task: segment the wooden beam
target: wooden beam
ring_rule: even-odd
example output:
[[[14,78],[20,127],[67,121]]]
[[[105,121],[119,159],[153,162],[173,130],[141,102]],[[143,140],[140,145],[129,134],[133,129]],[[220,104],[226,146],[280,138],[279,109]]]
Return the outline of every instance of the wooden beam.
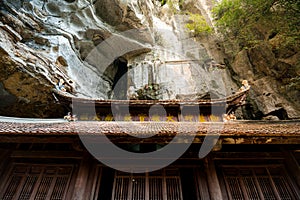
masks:
[[[256,144],[263,145],[268,144],[266,145],[273,144],[300,144],[300,136],[291,136],[287,137],[279,136],[242,136],[244,135],[236,136],[225,136],[221,135],[219,139],[222,139],[222,145],[231,144],[233,145],[238,144]],[[176,134],[172,135],[163,135],[155,136],[147,138],[139,138],[126,135],[117,135],[113,136],[113,135],[108,136],[109,140],[114,143],[125,144],[139,143],[140,144],[147,144],[154,143],[167,144],[174,138]],[[192,143],[199,144],[203,143],[204,139],[207,135],[203,133],[202,135],[198,135],[197,134]],[[173,143],[181,144],[184,143],[187,136],[179,136],[177,141],[173,141]],[[95,142],[94,138],[99,138],[99,142],[97,143],[102,143],[103,140],[100,139],[101,136],[95,136],[89,135],[91,136],[87,136],[91,142]]]
[[[48,158],[69,159],[81,159],[83,158],[83,154],[81,152],[69,151],[14,151],[11,155],[12,158],[43,158],[43,159]]]
[[[300,144],[300,137],[296,135],[292,136],[265,136],[233,135],[233,136],[221,134],[219,139],[222,139],[222,145],[231,144],[258,144],[262,145],[269,144]],[[80,139],[78,135],[63,136],[58,135],[54,136],[34,136],[24,135],[20,136],[8,135],[0,136],[0,142],[3,143],[54,143],[60,144],[63,143],[80,143]],[[155,136],[147,138],[139,138],[124,134],[117,134],[113,135],[109,135],[110,142],[122,144],[141,143],[139,144],[148,143],[155,143],[168,144],[177,134],[162,134]],[[205,134],[198,134],[194,139],[193,143],[198,144],[203,143],[204,139],[207,135]],[[94,138],[99,138],[98,143],[102,143],[104,141],[99,137],[105,137],[107,136],[87,135],[91,141],[95,142]],[[184,143],[187,136],[183,135],[179,137],[178,136],[178,140],[173,142],[179,144]]]
[[[271,160],[269,159],[276,160],[283,160],[284,158],[284,154],[283,156],[282,152],[254,152],[255,150],[254,148],[252,152],[214,152],[214,160],[259,160]]]
[[[296,135],[294,136],[287,136],[289,137],[281,136],[257,136],[246,135],[248,136],[243,135],[227,136],[222,136],[221,134],[220,139],[222,139],[222,144],[300,144],[300,137]]]
[[[6,135],[8,136],[0,136],[0,142],[3,143],[73,143],[74,141],[74,140],[78,139],[78,136],[31,136],[27,135],[21,136],[17,136],[9,135],[11,136]]]

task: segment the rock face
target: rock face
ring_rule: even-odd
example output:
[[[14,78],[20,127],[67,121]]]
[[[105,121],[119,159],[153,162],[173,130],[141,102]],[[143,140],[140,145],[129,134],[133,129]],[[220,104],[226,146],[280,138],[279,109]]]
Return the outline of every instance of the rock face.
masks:
[[[291,70],[300,59],[300,54],[291,52],[288,54],[280,51],[274,52],[273,46],[277,44],[275,40],[258,45],[252,49],[240,51],[233,59],[226,57],[226,53],[215,36],[210,36],[202,40],[196,40],[187,32],[185,25],[189,20],[188,16],[179,14],[179,6],[161,5],[160,1],[154,0],[146,0],[142,1],[134,0],[98,0],[94,1],[82,0],[77,1],[65,0],[2,0],[0,6],[0,115],[27,117],[61,117],[71,109],[56,103],[51,91],[60,79],[64,80],[67,91],[80,96],[104,99],[113,98],[114,94],[113,88],[117,87],[116,77],[120,72],[120,67],[115,60],[121,57],[128,63],[128,71],[125,75],[128,88],[136,91],[148,85],[159,84],[159,93],[161,99],[174,99],[179,95],[184,95],[210,93],[220,97],[226,96],[239,87],[240,80],[248,79],[253,88],[247,106],[244,110],[244,117],[253,118],[258,118],[268,115],[275,115],[281,118],[299,118],[299,85],[286,83],[291,78],[299,76],[299,70]],[[182,10],[194,13],[202,13],[210,24],[212,23],[210,9],[212,5],[210,1],[200,0],[194,1],[188,0],[180,6]],[[226,69],[211,67],[207,66],[208,60],[214,60],[218,63],[226,64]]]
[[[25,45],[23,45],[18,41],[22,37],[17,32],[7,31],[7,29],[0,29],[0,55],[1,59],[0,64],[0,110],[1,115],[11,116],[34,117],[52,117],[58,114],[62,114],[64,109],[60,105],[56,105],[50,91],[50,89],[56,81],[56,77],[62,77],[62,73],[59,72],[59,68],[55,67],[47,58],[33,49],[29,48]],[[21,24],[25,26],[22,22],[15,19],[17,23]],[[4,26],[1,23],[0,26]]]
[[[296,67],[299,61],[296,57],[299,59],[299,52],[286,58],[279,57],[274,52],[268,42],[262,42],[251,49],[240,51],[235,58],[232,67],[233,71],[238,74],[240,79],[248,79],[253,88],[250,96],[252,104],[256,106],[253,113],[255,115],[260,115],[258,112],[265,116],[274,114],[281,119],[294,118],[299,118],[300,114],[299,101],[300,92],[296,85],[292,85],[291,81],[300,75],[296,70]]]
[[[143,26],[143,25],[140,20],[131,6],[128,6],[128,3],[131,3],[131,1],[113,0],[96,0],[94,4],[95,9],[98,16],[106,22],[113,26],[118,30],[122,31],[134,28],[139,28]]]

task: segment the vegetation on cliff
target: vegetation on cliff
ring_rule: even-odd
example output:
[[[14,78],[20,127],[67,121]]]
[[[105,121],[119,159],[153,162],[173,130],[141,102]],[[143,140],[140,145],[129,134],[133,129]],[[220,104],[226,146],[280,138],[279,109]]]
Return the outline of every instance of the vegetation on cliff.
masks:
[[[299,33],[300,3],[298,0],[224,0],[214,7],[213,12],[216,18],[216,25],[218,30],[228,37],[237,40],[241,47],[251,47],[261,40],[273,38],[280,35],[281,45],[299,47],[300,31]]]
[[[256,95],[262,92],[261,97],[261,103],[268,104],[266,101],[271,98],[263,96],[266,91],[274,90],[273,93],[278,93],[277,97],[282,96],[290,102],[291,102],[299,108],[299,95],[300,81],[299,77],[300,73],[300,25],[299,21],[300,15],[300,1],[296,0],[224,0],[213,7],[213,12],[215,19],[215,27],[219,33],[222,33],[225,50],[228,54],[228,46],[232,59],[232,65],[236,72],[247,69],[252,72],[249,74],[244,74],[244,78],[251,79],[254,85],[263,80],[269,80],[264,83],[272,87],[265,90],[258,85]],[[283,101],[278,101],[286,110],[290,109],[283,105]],[[279,110],[277,103],[273,109]],[[268,115],[268,110],[263,113]]]
[[[198,36],[202,36],[200,35],[205,34],[212,33],[213,29],[206,21],[203,15],[198,14],[188,13],[189,14],[189,18],[190,22],[186,24],[186,27],[191,31],[193,35],[197,37]]]

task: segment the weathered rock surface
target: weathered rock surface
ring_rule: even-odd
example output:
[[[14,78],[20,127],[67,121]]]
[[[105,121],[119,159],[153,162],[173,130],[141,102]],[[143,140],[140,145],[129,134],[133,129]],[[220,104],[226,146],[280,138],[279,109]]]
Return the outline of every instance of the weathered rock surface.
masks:
[[[128,62],[128,85],[136,91],[147,84],[158,83],[161,87],[161,99],[174,99],[179,94],[185,95],[206,93],[210,92],[221,97],[230,94],[238,88],[241,79],[248,79],[252,88],[248,102],[248,107],[243,109],[249,118],[259,118],[269,115],[275,115],[281,119],[286,118],[300,118],[300,88],[299,83],[300,69],[299,65],[300,55],[297,50],[284,50],[277,48],[280,43],[276,37],[258,45],[251,49],[243,50],[237,54],[234,58],[229,56],[214,35],[204,38],[205,42],[196,40],[187,32],[184,24],[190,19],[185,15],[175,15],[173,9],[167,4],[162,7],[159,0],[146,0],[142,1],[134,0],[98,0],[94,1],[82,0],[75,1],[55,0],[2,0],[0,6],[0,115],[28,117],[52,117],[63,116],[69,109],[55,103],[51,90],[60,79],[65,80],[67,91],[83,96],[106,99],[111,97],[114,78],[118,71],[118,66],[113,65],[116,58],[123,56]],[[210,10],[212,1],[194,1],[188,0],[181,5],[181,9],[195,13],[201,12],[209,23],[212,24]],[[219,63],[225,63],[228,69],[208,68],[205,64],[209,59],[213,59]]]
[[[237,54],[232,65],[233,71],[238,74],[240,79],[249,79],[252,90],[250,97],[253,104],[256,104],[257,108],[256,112],[262,112],[263,115],[268,115],[274,113],[281,119],[288,118],[299,118],[300,116],[299,98],[300,94],[299,90],[291,89],[290,80],[296,79],[297,75],[296,68],[298,61],[293,57],[297,57],[297,53],[286,58],[281,58],[273,52],[271,47],[266,41],[248,50],[243,50]]]
[[[117,29],[121,31],[122,31],[134,28],[139,28],[143,26],[143,25],[133,9],[128,3],[131,3],[131,1],[113,0],[97,0],[94,5],[97,15],[106,22],[113,26]]]
[[[1,95],[0,110],[1,115],[29,117],[53,117],[60,113],[64,110],[61,106],[55,104],[51,93],[49,92],[51,88],[56,81],[56,77],[62,77],[60,73],[54,71],[55,66],[50,64],[50,61],[34,50],[22,45],[18,43],[7,29],[0,29],[0,55],[1,59],[0,64],[0,93]]]
[[[102,98],[108,98],[111,82],[96,68],[89,65],[88,60],[84,61],[94,48],[103,41],[115,34],[113,29],[125,30],[125,28],[134,28],[141,27],[141,23],[133,11],[132,4],[122,3],[122,1],[97,1],[92,4],[88,1],[57,1],[53,0],[45,1],[34,0],[30,1],[19,1],[7,0],[0,3],[0,84],[1,101],[0,106],[0,115],[27,117],[52,117],[63,116],[68,109],[56,103],[51,91],[57,83],[59,79],[63,79],[68,92],[75,92],[79,95]],[[118,55],[114,54],[117,50],[111,43],[110,51],[100,52],[95,56],[102,56],[108,61],[102,65],[106,69]],[[122,40],[128,42],[124,45],[137,45],[140,52],[133,52],[132,54],[148,51],[141,43],[124,39]],[[141,39],[149,37],[145,34]],[[104,23],[112,24],[114,27],[110,26]],[[118,11],[121,15],[115,15]]]

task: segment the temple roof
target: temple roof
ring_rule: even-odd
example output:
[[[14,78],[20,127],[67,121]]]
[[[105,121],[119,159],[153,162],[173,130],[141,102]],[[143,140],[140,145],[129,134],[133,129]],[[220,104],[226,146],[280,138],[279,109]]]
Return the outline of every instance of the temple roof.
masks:
[[[237,121],[225,123],[221,122],[206,122],[202,123],[196,122],[120,122],[116,121],[112,122],[85,121],[67,122],[42,122],[35,121],[31,122],[0,122],[0,135],[6,135],[54,136],[69,136],[81,134],[82,135],[104,135],[114,137],[125,137],[129,135],[138,135],[144,138],[152,136],[156,134],[158,138],[173,137],[179,133],[182,137],[194,135],[197,137],[202,137],[209,135],[220,134],[220,137],[235,137],[239,138],[244,137],[291,137],[300,139],[300,121],[278,121],[274,122],[262,121]]]
[[[53,89],[53,94],[57,100],[57,101],[64,102],[73,102],[90,103],[94,103],[98,105],[124,104],[135,105],[151,105],[155,104],[168,105],[194,105],[198,104],[203,105],[215,104],[224,103],[234,103],[234,104],[238,103],[241,98],[246,94],[249,92],[249,87],[248,89],[241,91],[223,98],[215,99],[208,99],[210,100],[204,99],[193,100],[187,99],[183,99],[161,100],[121,100],[107,99],[103,100],[103,99],[88,98],[78,97],[69,93],[60,91],[55,89]]]

